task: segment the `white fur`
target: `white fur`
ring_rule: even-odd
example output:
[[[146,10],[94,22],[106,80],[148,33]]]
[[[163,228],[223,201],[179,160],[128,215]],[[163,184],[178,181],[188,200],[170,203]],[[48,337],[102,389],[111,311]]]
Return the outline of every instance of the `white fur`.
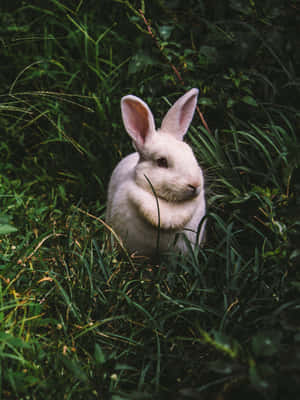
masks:
[[[185,134],[192,120],[197,102],[198,90],[193,88],[175,102],[164,118],[160,129],[156,130],[153,116],[148,106],[140,98],[130,95],[123,97],[121,101],[121,108],[124,125],[137,151],[122,159],[113,172],[109,184],[106,220],[121,239],[129,252],[136,252],[141,255],[153,256],[157,250],[157,240],[159,228],[159,251],[165,251],[173,246],[183,252],[187,251],[186,243],[181,234],[175,242],[178,233],[184,233],[192,246],[196,246],[198,226],[205,214],[204,181],[203,174],[190,147],[182,141]],[[199,245],[203,237],[204,228],[203,223],[198,239]],[[157,164],[161,159],[167,160],[168,167]],[[157,200],[159,204],[160,223],[159,224]]]

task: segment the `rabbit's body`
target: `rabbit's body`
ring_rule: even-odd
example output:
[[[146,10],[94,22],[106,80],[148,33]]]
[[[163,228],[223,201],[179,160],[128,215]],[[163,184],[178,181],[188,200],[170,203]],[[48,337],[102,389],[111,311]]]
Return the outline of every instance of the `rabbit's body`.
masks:
[[[186,252],[186,243],[181,234],[177,239],[178,233],[184,233],[193,246],[202,240],[204,224],[198,237],[198,226],[205,214],[204,181],[202,172],[190,147],[182,140],[193,115],[198,91],[193,89],[178,100],[170,110],[164,119],[161,129],[156,132],[152,114],[146,104],[134,96],[125,96],[122,101],[122,110],[125,127],[134,141],[135,146],[138,151],[126,157],[118,164],[113,173],[109,184],[106,220],[122,240],[128,251],[150,256],[156,254],[159,236],[159,251],[165,251],[174,246],[182,252]],[[178,114],[176,104],[179,111],[186,107],[187,116]],[[174,117],[178,120],[174,126]],[[178,129],[175,125],[183,125]]]

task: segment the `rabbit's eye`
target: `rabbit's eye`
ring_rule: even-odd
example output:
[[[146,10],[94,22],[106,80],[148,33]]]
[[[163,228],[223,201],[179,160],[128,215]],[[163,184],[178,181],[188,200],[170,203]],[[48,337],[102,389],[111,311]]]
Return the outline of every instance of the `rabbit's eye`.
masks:
[[[168,162],[166,158],[164,157],[160,157],[162,158],[158,158],[156,161],[158,166],[162,168],[168,168]]]

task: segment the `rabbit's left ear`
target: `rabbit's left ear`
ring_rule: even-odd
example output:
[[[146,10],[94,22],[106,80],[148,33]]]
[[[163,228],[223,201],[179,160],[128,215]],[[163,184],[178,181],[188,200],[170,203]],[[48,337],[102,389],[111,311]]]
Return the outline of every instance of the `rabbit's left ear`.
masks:
[[[151,137],[155,132],[155,126],[154,119],[152,113],[147,104],[137,97],[132,95],[128,95],[123,97],[121,101],[121,109],[123,121],[126,130],[133,140],[135,147],[138,151],[142,150],[147,139]]]
[[[192,120],[197,103],[199,89],[193,88],[184,95],[177,100],[174,104],[169,110],[162,121],[161,130],[170,134],[173,134],[177,139],[182,140],[184,136],[187,131]]]

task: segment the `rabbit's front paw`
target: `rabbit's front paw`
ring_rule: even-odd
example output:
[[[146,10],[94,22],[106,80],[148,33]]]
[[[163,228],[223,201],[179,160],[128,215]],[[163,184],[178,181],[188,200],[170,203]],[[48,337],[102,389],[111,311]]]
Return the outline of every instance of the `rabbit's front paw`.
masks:
[[[192,217],[196,207],[196,203],[193,201],[182,202],[178,203],[172,202],[168,202],[162,199],[157,199],[149,193],[140,189],[136,188],[136,190],[132,191],[129,196],[130,200],[142,219],[145,220],[153,226],[157,228],[159,227],[165,230],[182,230]]]
[[[195,208],[195,202],[191,201],[187,202],[174,203],[162,201],[160,201],[161,212],[160,215],[160,225],[162,229],[169,230],[182,230],[190,220],[194,214]]]

